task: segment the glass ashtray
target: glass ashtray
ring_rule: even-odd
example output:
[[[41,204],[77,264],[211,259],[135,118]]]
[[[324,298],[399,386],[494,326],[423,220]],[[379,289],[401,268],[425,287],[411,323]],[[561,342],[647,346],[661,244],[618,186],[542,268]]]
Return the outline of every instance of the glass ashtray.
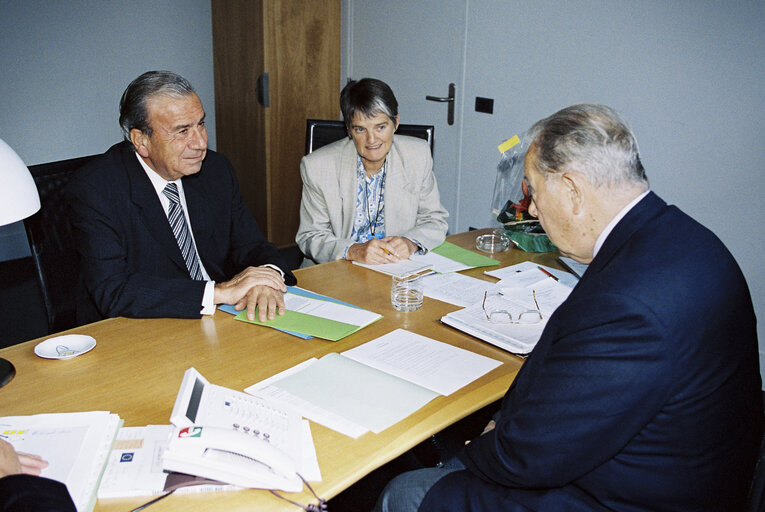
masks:
[[[503,231],[499,232],[495,231],[495,232],[478,236],[476,239],[476,248],[482,252],[491,253],[499,253],[507,251],[510,247],[511,242],[510,238],[505,235]]]

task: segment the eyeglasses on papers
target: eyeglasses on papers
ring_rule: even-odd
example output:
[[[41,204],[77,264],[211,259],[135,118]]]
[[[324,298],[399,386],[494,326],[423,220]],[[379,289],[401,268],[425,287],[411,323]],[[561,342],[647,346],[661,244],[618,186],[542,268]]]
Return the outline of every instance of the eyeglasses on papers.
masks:
[[[520,312],[515,316],[509,311],[505,309],[495,309],[487,310],[486,305],[488,294],[485,290],[482,306],[485,315],[488,321],[497,324],[535,324],[541,322],[543,317],[538,304],[534,290],[532,290],[532,295],[537,310],[525,310]]]

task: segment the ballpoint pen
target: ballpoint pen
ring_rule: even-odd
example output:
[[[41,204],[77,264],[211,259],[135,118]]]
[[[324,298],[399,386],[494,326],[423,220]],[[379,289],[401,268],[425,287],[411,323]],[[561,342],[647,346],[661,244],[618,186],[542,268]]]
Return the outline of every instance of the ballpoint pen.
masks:
[[[549,277],[550,277],[556,281],[558,281],[558,277],[557,277],[542,267],[538,265],[538,269],[548,276]]]

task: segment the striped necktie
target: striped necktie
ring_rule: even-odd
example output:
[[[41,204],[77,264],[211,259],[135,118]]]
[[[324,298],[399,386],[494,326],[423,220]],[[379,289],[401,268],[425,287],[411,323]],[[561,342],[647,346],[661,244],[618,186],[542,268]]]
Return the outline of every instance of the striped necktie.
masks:
[[[204,280],[200,266],[199,259],[196,252],[180,200],[177,185],[169,182],[163,190],[163,194],[169,199],[170,203],[168,218],[170,225],[180,249],[190,275],[195,280]]]

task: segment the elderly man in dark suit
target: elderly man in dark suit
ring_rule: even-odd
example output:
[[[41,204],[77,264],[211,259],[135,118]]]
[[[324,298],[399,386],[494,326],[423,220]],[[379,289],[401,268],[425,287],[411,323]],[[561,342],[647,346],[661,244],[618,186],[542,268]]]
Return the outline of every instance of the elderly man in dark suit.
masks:
[[[296,281],[277,249],[265,239],[241,197],[233,168],[225,157],[208,149],[204,109],[192,87],[184,78],[166,71],[151,71],[139,76],[125,90],[120,103],[120,123],[126,139],[74,175],[67,191],[73,236],[80,260],[84,286],[78,298],[78,321],[87,322],[113,316],[194,318],[214,312],[216,304],[232,304],[253,318],[257,307],[262,322],[284,311],[283,291]]]
[[[650,191],[631,130],[614,110],[600,105],[574,105],[538,122],[530,131],[524,174],[534,198],[530,207],[561,252],[590,266],[571,294],[549,319],[545,330],[503,400],[500,411],[483,435],[471,441],[448,467],[419,470],[394,479],[378,501],[380,511],[727,511],[742,510],[752,476],[762,428],[762,405],[755,316],[747,284],[733,257],[714,234]]]

